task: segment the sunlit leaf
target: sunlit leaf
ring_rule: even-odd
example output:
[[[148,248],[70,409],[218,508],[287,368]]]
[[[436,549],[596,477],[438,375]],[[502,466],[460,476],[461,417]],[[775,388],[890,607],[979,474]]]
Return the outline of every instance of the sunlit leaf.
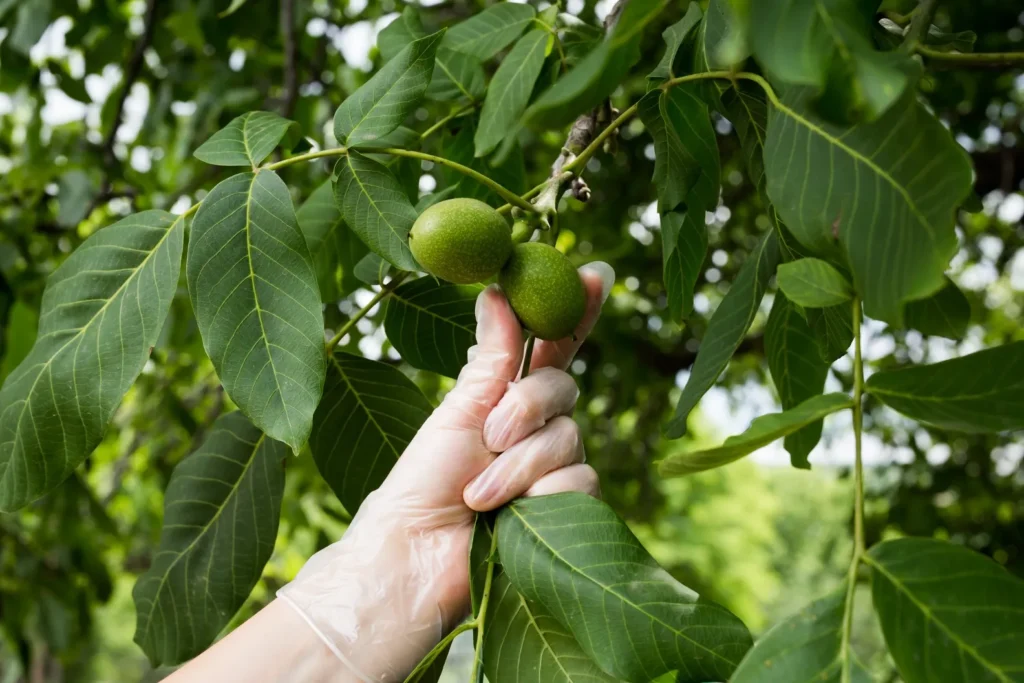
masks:
[[[533,20],[536,14],[535,8],[527,4],[505,2],[492,5],[480,12],[450,28],[442,43],[443,47],[471,55],[481,60],[489,60],[514,41]]]
[[[597,106],[612,93],[639,58],[640,54],[639,48],[644,27],[661,13],[668,0],[631,0],[624,8],[611,33],[594,47],[592,51],[548,89],[527,109],[526,118],[529,122],[541,124],[549,128],[569,123],[582,113]]]
[[[813,681],[817,683],[840,683],[844,680],[850,683],[874,683],[871,675],[853,656],[849,660],[849,678],[842,679],[841,645],[846,589],[845,585],[832,593],[809,604],[799,612],[780,622],[760,638],[748,653],[731,679],[730,683],[774,683],[778,681]]]
[[[323,399],[316,411],[310,445],[317,468],[348,512],[354,514],[369,493],[379,487],[401,454],[432,410],[431,405],[416,385],[394,366],[336,350],[328,363],[328,373]]]
[[[475,301],[482,288],[478,285],[457,285],[439,281],[428,276],[405,283],[395,289],[389,299],[385,315],[385,329],[388,339],[405,361],[414,367],[456,378],[465,362],[468,349],[475,343]]]
[[[680,396],[673,416],[664,430],[669,438],[677,438],[686,433],[688,416],[703,396],[713,385],[744,338],[755,317],[769,281],[776,269],[779,259],[779,247],[775,232],[765,234],[743,264],[728,292],[712,316],[710,320],[688,380]]]
[[[864,560],[871,568],[872,596],[886,642],[902,679],[908,683],[974,683],[978,681],[1019,681],[1021,676],[1024,648],[1024,582],[990,559],[965,548],[934,539],[902,538],[881,543],[868,550]]]
[[[938,363],[877,372],[868,379],[866,386],[871,395],[895,410],[913,419],[945,429],[974,433],[980,433],[1024,429],[1024,341],[1018,341]]]
[[[409,44],[339,106],[334,117],[334,137],[350,146],[373,141],[389,133],[399,126],[416,107],[427,89],[434,66],[435,51],[445,33],[439,32],[414,41]]]
[[[159,548],[154,555],[152,566],[138,579],[133,594],[137,615],[135,639],[154,664],[177,664],[195,656],[211,645],[248,597],[260,577],[275,545],[284,485],[284,461],[288,456],[287,446],[266,437],[238,411],[219,417],[202,446],[174,469],[164,497],[164,518]]]
[[[495,524],[502,566],[515,589],[529,601],[538,603],[573,635],[585,653],[607,673],[624,680],[644,683],[670,670],[679,669],[685,683],[727,679],[749,647],[752,639],[741,621],[719,605],[699,597],[660,567],[608,505],[584,493],[564,493],[532,498],[521,498],[502,509]],[[626,633],[647,634],[643,639],[623,638]]]
[[[143,368],[163,326],[178,281],[185,220],[162,211],[146,211],[128,217],[93,234],[61,264],[48,279],[42,301],[37,340],[28,355],[6,379],[0,392],[0,510],[11,512],[58,486],[99,443],[117,406]]]
[[[948,277],[945,286],[933,295],[924,299],[909,302],[905,309],[905,323],[908,328],[914,329],[926,335],[940,336],[956,340],[962,339],[966,333],[971,317],[971,306],[966,297]]]
[[[852,289],[846,277],[830,264],[817,258],[803,258],[779,266],[777,274],[778,285],[790,300],[803,307],[820,308],[841,304],[851,299],[853,295]]]
[[[190,236],[186,272],[191,300],[204,346],[228,395],[260,430],[298,451],[309,436],[313,413],[320,399],[325,373],[323,323],[320,295],[311,257],[296,220],[288,188],[273,171],[238,174],[218,184],[204,200],[194,220]]]
[[[408,234],[417,216],[412,205],[396,179],[385,166],[355,151],[351,151],[340,160],[335,169],[335,199],[347,223],[371,250],[399,268],[405,270],[419,270],[408,245]]]
[[[502,62],[488,86],[475,138],[475,157],[483,156],[490,152],[508,135],[515,132],[519,119],[527,104],[535,83],[541,71],[551,36],[546,30],[536,29],[528,33],[519,40]]]
[[[305,239],[313,261],[322,301],[326,303],[337,301],[344,294],[358,287],[358,282],[353,273],[356,263],[367,254],[367,247],[346,225],[335,201],[333,189],[330,181],[324,181],[296,211],[296,219]]]
[[[807,111],[807,92],[787,95],[778,107],[771,107],[764,153],[768,193],[787,227],[806,248],[816,255],[832,255],[848,259],[856,291],[862,295],[867,316],[901,325],[904,303],[933,294],[945,284],[944,271],[957,245],[953,228],[955,211],[971,188],[970,160],[943,125],[910,95],[873,123],[841,128],[822,122]],[[802,169],[797,177],[791,171],[795,168]]]
[[[767,414],[754,419],[746,431],[730,437],[719,447],[702,451],[677,453],[662,460],[659,466],[659,473],[665,477],[682,476],[727,465],[779,439],[794,433],[821,420],[826,416],[838,411],[852,407],[853,401],[847,394],[833,393],[815,396],[784,412]]]
[[[493,582],[483,648],[484,669],[489,681],[513,680],[519,683],[615,683],[618,679],[608,675],[585,653],[571,633],[537,602],[529,602],[518,593],[508,578],[499,568]]]
[[[783,410],[790,410],[806,400],[822,393],[829,365],[820,352],[819,343],[800,309],[781,292],[777,291],[765,330],[765,351],[772,380],[778,393]],[[808,456],[820,439],[822,424],[820,419],[785,437],[785,448],[790,453],[793,467],[808,468]]]
[[[215,133],[194,152],[194,156],[205,163],[221,166],[236,166],[257,167],[276,147],[296,123],[271,112],[261,111],[252,111],[235,118],[226,126]]]

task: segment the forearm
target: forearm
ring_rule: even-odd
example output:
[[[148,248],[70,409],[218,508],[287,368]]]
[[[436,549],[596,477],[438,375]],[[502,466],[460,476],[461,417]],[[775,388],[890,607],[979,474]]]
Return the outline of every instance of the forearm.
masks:
[[[302,682],[319,683],[360,683],[359,679],[347,671],[338,659],[295,610],[278,598],[238,628],[166,679],[172,683],[198,683],[240,680],[264,683]]]

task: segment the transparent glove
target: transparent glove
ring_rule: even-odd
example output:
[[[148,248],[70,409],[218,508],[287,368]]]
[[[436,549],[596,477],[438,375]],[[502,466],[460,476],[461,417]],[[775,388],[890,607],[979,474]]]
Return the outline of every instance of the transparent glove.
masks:
[[[580,269],[588,294],[588,311],[576,332],[577,341],[537,342],[528,377],[516,382],[524,352],[522,329],[501,291],[495,285],[483,290],[476,303],[477,340],[455,386],[415,436],[381,487],[366,498],[342,539],[314,555],[278,596],[293,606],[341,661],[350,681],[399,682],[443,636],[468,615],[469,606],[468,548],[475,512],[494,509],[517,497],[574,490],[599,495],[597,474],[586,464],[578,429],[570,417],[579,391],[565,370],[586,334],[592,329],[615,278],[611,266],[597,262]]]

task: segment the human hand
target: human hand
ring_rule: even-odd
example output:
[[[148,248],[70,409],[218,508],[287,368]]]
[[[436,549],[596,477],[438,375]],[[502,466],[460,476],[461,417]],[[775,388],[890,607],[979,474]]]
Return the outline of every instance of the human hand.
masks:
[[[517,382],[524,351],[521,326],[498,287],[487,287],[476,302],[477,340],[455,386],[413,439],[381,487],[366,498],[343,538],[312,557],[294,580],[278,593],[301,614],[347,668],[352,681],[400,681],[442,636],[466,616],[469,606],[468,547],[476,511],[492,510],[519,496],[548,494],[573,490],[599,495],[597,474],[586,464],[577,426],[570,418],[579,391],[565,370],[596,321],[615,277],[607,263],[592,263],[580,269],[588,297],[588,311],[576,331],[576,340],[537,341],[528,376]]]

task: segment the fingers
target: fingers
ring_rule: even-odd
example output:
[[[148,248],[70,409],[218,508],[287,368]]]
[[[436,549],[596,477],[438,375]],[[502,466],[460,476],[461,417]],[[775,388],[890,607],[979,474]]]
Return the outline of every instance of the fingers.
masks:
[[[572,413],[579,391],[575,381],[565,372],[551,368],[542,368],[517,382],[509,384],[505,393],[498,404],[486,419],[483,432],[484,444],[490,451],[501,452],[540,428],[553,417]]]
[[[492,285],[482,291],[476,301],[476,345],[470,348],[467,363],[461,370],[455,388],[448,394],[435,414],[445,421],[447,427],[462,428],[479,428],[488,414],[504,394],[507,386],[518,375],[523,353],[523,339],[521,327],[507,300],[497,287]]]
[[[607,299],[615,280],[615,273],[610,265],[599,260],[582,266],[579,271],[586,290],[588,303],[586,313],[574,332],[575,341],[572,337],[556,341],[537,340],[531,362],[531,370],[544,367],[552,367],[564,370],[568,367],[577,351],[596,323],[602,306]]]
[[[465,489],[463,497],[466,504],[476,511],[492,510],[523,494],[539,479],[547,473],[584,460],[584,451],[577,424],[570,418],[562,416],[554,419],[530,436],[516,444],[500,455]]]
[[[573,491],[583,492],[596,498],[601,498],[599,480],[596,471],[588,465],[579,463],[550,472],[539,479],[526,491],[525,496],[530,497]]]

